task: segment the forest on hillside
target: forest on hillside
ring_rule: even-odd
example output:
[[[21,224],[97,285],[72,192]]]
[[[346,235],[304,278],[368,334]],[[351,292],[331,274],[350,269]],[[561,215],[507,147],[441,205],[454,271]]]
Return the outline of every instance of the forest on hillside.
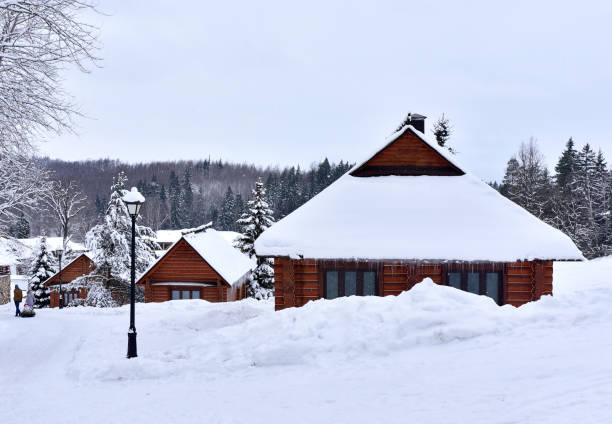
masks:
[[[173,161],[131,164],[109,159],[74,161],[40,158],[40,165],[48,171],[51,180],[67,185],[72,181],[75,191],[81,193],[83,209],[72,223],[72,240],[81,240],[85,233],[100,220],[107,207],[113,178],[122,170],[128,178],[128,186],[135,186],[146,196],[146,203],[142,210],[143,223],[155,230],[189,228],[212,221],[215,228],[222,230],[239,230],[236,221],[243,212],[256,180],[261,177],[268,194],[268,199],[276,219],[284,217],[322,190],[351,168],[351,164],[345,162],[331,163],[326,159],[305,170],[297,166],[281,168],[264,168],[246,164],[236,164],[221,160]],[[61,235],[61,230],[53,209],[41,205],[36,214],[22,217],[13,228],[13,236],[39,235],[43,230],[50,236]]]

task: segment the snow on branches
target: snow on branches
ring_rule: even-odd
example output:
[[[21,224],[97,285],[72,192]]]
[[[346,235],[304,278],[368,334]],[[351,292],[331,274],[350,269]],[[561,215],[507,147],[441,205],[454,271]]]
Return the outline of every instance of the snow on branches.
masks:
[[[103,222],[93,227],[86,235],[86,245],[92,251],[93,260],[97,267],[95,273],[102,276],[114,285],[127,288],[129,284],[131,257],[131,227],[132,223],[126,207],[122,200],[125,190],[127,178],[121,171],[113,181],[110,198],[106,212],[103,218]],[[136,265],[136,274],[143,273],[156,258],[154,251],[161,249],[155,240],[156,236],[153,230],[146,226],[136,225],[136,243],[135,247]]]
[[[46,242],[46,236],[43,235],[40,239],[40,243],[33,263],[30,272],[29,288],[34,292],[35,298],[34,306],[38,308],[49,307],[50,301],[50,297],[48,288],[42,284],[56,273],[56,269],[53,258],[48,250]]]
[[[272,215],[272,211],[266,201],[266,191],[260,177],[256,182],[252,194],[252,199],[247,202],[247,210],[237,222],[242,227],[242,235],[236,242],[236,247],[251,258],[256,256],[254,245],[255,240],[259,237],[264,230],[272,225],[274,221]],[[252,273],[247,289],[247,296],[259,299],[265,299],[272,296],[274,284],[273,277],[274,274],[268,258],[257,257],[257,267]]]

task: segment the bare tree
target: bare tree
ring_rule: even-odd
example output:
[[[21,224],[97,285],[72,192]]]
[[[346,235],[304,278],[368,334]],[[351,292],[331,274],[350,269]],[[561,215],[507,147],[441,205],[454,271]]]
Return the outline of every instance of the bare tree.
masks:
[[[61,85],[60,72],[68,65],[74,65],[83,71],[87,71],[86,64],[94,64],[97,60],[93,54],[97,47],[97,29],[80,20],[87,9],[93,10],[92,4],[79,0],[0,0],[0,232],[5,231],[7,224],[19,213],[35,207],[49,185],[43,183],[45,173],[33,158],[34,148],[32,140],[41,138],[50,131],[58,133],[72,128],[72,117],[77,112]]]
[[[74,181],[67,183],[63,183],[59,181],[52,182],[52,188],[45,196],[46,202],[58,220],[59,231],[63,239],[63,245],[65,250],[67,242],[70,238],[71,234],[70,230],[74,220],[86,207],[86,202],[87,198],[78,187]]]
[[[47,173],[42,169],[27,155],[21,155],[12,150],[5,149],[0,145],[0,236],[7,236],[11,225],[16,221],[21,214],[26,213],[37,204],[39,200],[48,190]],[[8,150],[8,154],[4,152]]]

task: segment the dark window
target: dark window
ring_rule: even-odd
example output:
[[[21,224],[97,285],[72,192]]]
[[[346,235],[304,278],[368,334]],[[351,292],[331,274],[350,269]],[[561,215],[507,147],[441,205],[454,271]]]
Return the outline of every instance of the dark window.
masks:
[[[357,295],[357,271],[345,271],[344,274],[345,291],[344,295],[346,296]]]
[[[501,272],[472,270],[470,271],[454,271],[446,272],[446,285],[476,294],[485,295],[492,298],[498,304],[502,304],[502,283]]]
[[[486,272],[486,286],[485,290],[486,290],[485,294],[495,300],[499,304],[501,303],[500,288],[500,277],[499,273],[491,272]]]
[[[475,272],[468,272],[467,275],[467,291],[471,293],[478,294],[480,294],[480,277],[479,273]]]
[[[376,273],[371,271],[363,271],[363,295],[366,296],[372,295],[376,295]]]
[[[454,287],[458,289],[461,289],[461,273],[457,272],[449,272],[448,275],[448,285],[452,287]]]
[[[354,270],[330,270],[325,272],[325,288],[324,293],[326,299],[333,299],[337,297],[358,295],[359,296],[377,295],[377,289],[376,272],[372,271]]]
[[[325,294],[327,299],[332,299],[337,298],[339,294],[338,290],[339,288],[338,280],[339,272],[337,271],[327,271],[326,276],[326,290]]]

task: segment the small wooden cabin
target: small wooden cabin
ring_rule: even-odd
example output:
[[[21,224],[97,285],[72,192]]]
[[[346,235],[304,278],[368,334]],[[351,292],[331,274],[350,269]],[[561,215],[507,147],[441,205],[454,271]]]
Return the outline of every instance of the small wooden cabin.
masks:
[[[184,235],[177,241],[138,279],[137,283],[145,288],[145,302],[160,302],[172,300],[193,299],[202,299],[212,302],[221,302],[239,300],[246,296],[246,289],[245,284],[249,273],[254,267],[254,262],[231,245],[238,233],[217,231],[212,228]]]
[[[413,115],[413,125],[407,125],[390,137],[382,147],[304,205],[265,231],[255,243],[257,255],[274,258],[276,309],[299,306],[316,299],[355,295],[396,295],[410,288],[427,277],[440,284],[491,297],[497,303],[518,306],[553,292],[553,260],[584,260],[582,254],[568,236],[538,219],[465,170],[447,150],[428,140],[423,133],[425,116]]]
[[[82,253],[66,265],[62,267],[61,277],[62,287],[62,295],[64,299],[64,305],[67,305],[71,302],[80,299],[85,299],[87,296],[87,290],[84,288],[70,288],[64,285],[71,283],[78,278],[89,274],[96,268],[90,256],[86,253]],[[58,272],[45,281],[43,284],[50,288],[50,307],[59,307],[59,272]]]

